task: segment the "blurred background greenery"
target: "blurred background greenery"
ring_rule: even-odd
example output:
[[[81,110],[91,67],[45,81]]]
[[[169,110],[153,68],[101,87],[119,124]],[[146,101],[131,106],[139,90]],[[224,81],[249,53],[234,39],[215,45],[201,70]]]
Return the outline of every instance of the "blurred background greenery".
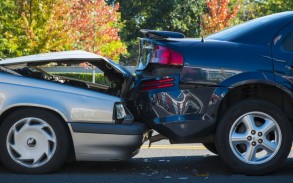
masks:
[[[123,65],[136,65],[138,54],[138,37],[144,36],[138,31],[141,29],[147,29],[176,31],[184,33],[188,37],[194,37],[205,36],[211,33],[216,32],[230,26],[244,22],[254,18],[270,14],[284,11],[293,10],[293,0],[145,0],[141,1],[133,0],[0,0],[0,58],[14,57],[32,54],[47,52],[80,49],[96,53],[113,59]]]

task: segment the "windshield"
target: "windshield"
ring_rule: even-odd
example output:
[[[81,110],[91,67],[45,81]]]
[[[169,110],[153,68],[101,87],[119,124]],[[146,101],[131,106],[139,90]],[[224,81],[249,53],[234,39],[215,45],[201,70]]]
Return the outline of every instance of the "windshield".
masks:
[[[282,13],[278,13],[280,14],[276,14],[263,17],[251,20],[246,22],[232,27],[219,32],[211,35],[206,38],[206,39],[210,39],[226,41],[233,39],[241,35],[263,26],[274,21],[279,18],[284,14]]]

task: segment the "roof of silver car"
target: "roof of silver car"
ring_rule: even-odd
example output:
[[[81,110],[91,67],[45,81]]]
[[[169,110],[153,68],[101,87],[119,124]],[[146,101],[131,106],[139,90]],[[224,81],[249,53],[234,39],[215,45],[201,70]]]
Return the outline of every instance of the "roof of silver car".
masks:
[[[27,56],[25,56],[13,58],[3,59],[5,60],[0,61],[0,65],[4,65],[17,64],[31,62],[40,62],[57,61],[76,60],[92,60],[107,59],[101,56],[89,52],[78,50],[74,50],[76,51],[69,51],[55,52],[39,54]]]

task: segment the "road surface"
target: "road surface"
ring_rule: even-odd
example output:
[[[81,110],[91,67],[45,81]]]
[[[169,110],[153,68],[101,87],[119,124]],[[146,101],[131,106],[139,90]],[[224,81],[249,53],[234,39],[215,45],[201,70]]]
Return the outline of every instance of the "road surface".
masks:
[[[200,144],[170,145],[168,141],[163,141],[153,144],[149,150],[147,144],[143,145],[140,153],[131,160],[123,162],[77,162],[65,164],[62,168],[52,174],[40,175],[24,175],[14,174],[7,170],[0,164],[0,182],[7,183],[12,182],[31,183],[35,182],[42,183],[55,183],[59,182],[82,183],[98,183],[103,182],[107,183],[128,182],[142,183],[147,182],[174,182],[178,183],[193,182],[199,183],[204,182],[217,182],[230,183],[251,182],[255,183],[264,182],[293,182],[293,154],[292,152],[282,168],[276,172],[265,176],[247,176],[233,173],[219,158],[219,157],[208,151]]]

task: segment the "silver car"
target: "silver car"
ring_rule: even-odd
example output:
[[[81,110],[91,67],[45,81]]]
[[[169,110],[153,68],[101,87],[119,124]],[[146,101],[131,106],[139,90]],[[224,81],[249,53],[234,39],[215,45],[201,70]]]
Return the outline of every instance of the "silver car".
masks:
[[[1,160],[6,167],[18,173],[45,173],[58,169],[69,157],[73,157],[78,161],[108,161],[125,160],[137,154],[143,142],[147,139],[148,131],[143,125],[134,122],[133,116],[127,108],[123,99],[128,95],[133,81],[132,74],[114,62],[98,55],[82,51],[69,51],[20,57],[0,61],[0,138]],[[87,82],[66,77],[49,74],[42,69],[44,65],[78,65],[82,63],[101,69],[110,84],[109,85]]]

